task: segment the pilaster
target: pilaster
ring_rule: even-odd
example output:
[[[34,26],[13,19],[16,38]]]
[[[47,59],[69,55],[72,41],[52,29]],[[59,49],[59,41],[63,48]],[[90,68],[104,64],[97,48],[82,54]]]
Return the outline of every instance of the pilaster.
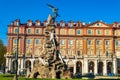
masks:
[[[102,62],[104,63],[103,70],[103,75],[107,75],[107,64],[106,60]]]

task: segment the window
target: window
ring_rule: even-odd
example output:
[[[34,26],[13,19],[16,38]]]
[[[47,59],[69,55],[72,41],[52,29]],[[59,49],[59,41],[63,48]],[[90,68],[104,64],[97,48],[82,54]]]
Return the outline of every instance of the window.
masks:
[[[74,26],[72,25],[74,24],[70,23],[70,27]]]
[[[88,40],[88,45],[92,45],[92,41],[90,40]]]
[[[106,47],[107,46],[109,45],[109,41],[107,39],[105,42]]]
[[[40,44],[40,43],[39,39],[36,39],[35,42],[36,45]]]
[[[16,22],[16,26],[19,26],[19,22]]]
[[[16,27],[15,32],[16,33],[18,33],[18,29]]]
[[[78,27],[80,27],[80,23],[78,23]]]
[[[100,45],[100,40],[97,40],[96,43],[98,45]]]
[[[107,34],[109,34],[109,30],[105,30],[105,34],[109,35]]]
[[[100,26],[100,24],[98,23],[95,25]]]
[[[97,30],[97,34],[101,34],[101,30]]]
[[[36,29],[36,33],[38,34],[39,33],[39,29]]]
[[[83,43],[81,41],[77,41],[78,45],[81,45]]]
[[[81,34],[81,31],[79,30],[77,30],[77,34]]]
[[[81,51],[77,51],[77,55],[80,56],[81,55]]]
[[[31,33],[31,29],[28,29],[28,33],[30,34]]]
[[[69,40],[69,44],[72,45],[73,43],[73,41],[71,40]]]
[[[14,44],[17,44],[17,39],[14,39]]]
[[[92,34],[92,30],[88,30],[87,33],[88,34]]]
[[[64,40],[61,40],[61,45],[64,45]]]
[[[27,44],[31,44],[31,40],[29,39],[27,39]]]
[[[65,25],[65,23],[62,23],[61,26],[64,27]]]
[[[118,46],[120,45],[120,42],[117,40],[115,40],[115,45]]]

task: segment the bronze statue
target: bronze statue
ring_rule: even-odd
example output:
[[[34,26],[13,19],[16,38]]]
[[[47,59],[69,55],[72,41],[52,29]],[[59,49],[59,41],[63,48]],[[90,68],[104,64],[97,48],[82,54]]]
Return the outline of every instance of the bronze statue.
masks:
[[[54,14],[54,16],[52,18],[52,23],[54,23],[58,15],[60,17],[58,13],[58,8],[55,8],[53,5],[47,4],[52,10]]]
[[[60,15],[58,13],[58,8],[55,8],[53,5],[47,4],[52,10],[55,16],[54,15],[55,18]]]

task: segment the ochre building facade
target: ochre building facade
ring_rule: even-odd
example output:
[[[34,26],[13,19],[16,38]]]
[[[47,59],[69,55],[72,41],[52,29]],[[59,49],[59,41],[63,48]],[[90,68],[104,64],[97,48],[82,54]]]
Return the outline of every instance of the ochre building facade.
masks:
[[[79,22],[68,21],[70,22],[66,23],[63,21],[62,21],[58,23],[56,21],[56,29],[57,39],[59,43],[59,49],[63,59],[64,59],[70,70],[73,74],[78,73],[84,74],[87,73],[94,73],[95,75],[99,74],[100,75],[106,75],[112,73],[116,74],[120,73],[119,67],[120,65],[120,60],[119,62],[120,54],[120,24],[117,22],[115,22],[111,24],[107,24],[101,21],[97,21],[92,23],[86,24],[82,22],[78,21]],[[47,21],[45,21],[42,23],[38,20],[37,20],[34,22],[31,21],[33,20],[28,20],[25,24],[21,23],[20,24],[20,20],[16,20],[9,25],[8,26],[8,43],[7,52],[5,56],[6,58],[6,67],[9,67],[5,70],[8,71],[14,72],[15,67],[14,66],[15,58],[15,54],[17,46],[17,38],[18,26],[19,28],[19,43],[18,47],[19,51],[18,60],[18,71],[21,72],[22,72],[24,68],[30,67],[30,69],[33,69],[34,65],[34,62],[38,57],[41,53],[43,49],[44,39],[44,30],[47,25]]]

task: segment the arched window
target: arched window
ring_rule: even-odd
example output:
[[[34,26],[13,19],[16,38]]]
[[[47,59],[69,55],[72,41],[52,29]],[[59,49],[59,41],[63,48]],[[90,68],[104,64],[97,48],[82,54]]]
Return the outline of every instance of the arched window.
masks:
[[[17,39],[15,38],[13,42],[15,43],[13,44],[17,44]]]
[[[98,45],[100,45],[100,40],[97,40],[96,43]]]
[[[109,42],[109,40],[105,40],[105,44],[107,47],[110,43]]]
[[[31,44],[31,40],[29,39],[27,39],[27,44]]]
[[[27,32],[28,33],[30,34],[31,33],[31,29],[28,29]]]
[[[35,42],[36,45],[40,44],[40,43],[39,39],[36,39]]]
[[[15,31],[13,32],[18,33],[18,28],[15,28]]]
[[[90,40],[88,40],[88,45],[92,45],[92,41]]]
[[[37,35],[39,33],[39,29],[37,29],[35,31]]]

